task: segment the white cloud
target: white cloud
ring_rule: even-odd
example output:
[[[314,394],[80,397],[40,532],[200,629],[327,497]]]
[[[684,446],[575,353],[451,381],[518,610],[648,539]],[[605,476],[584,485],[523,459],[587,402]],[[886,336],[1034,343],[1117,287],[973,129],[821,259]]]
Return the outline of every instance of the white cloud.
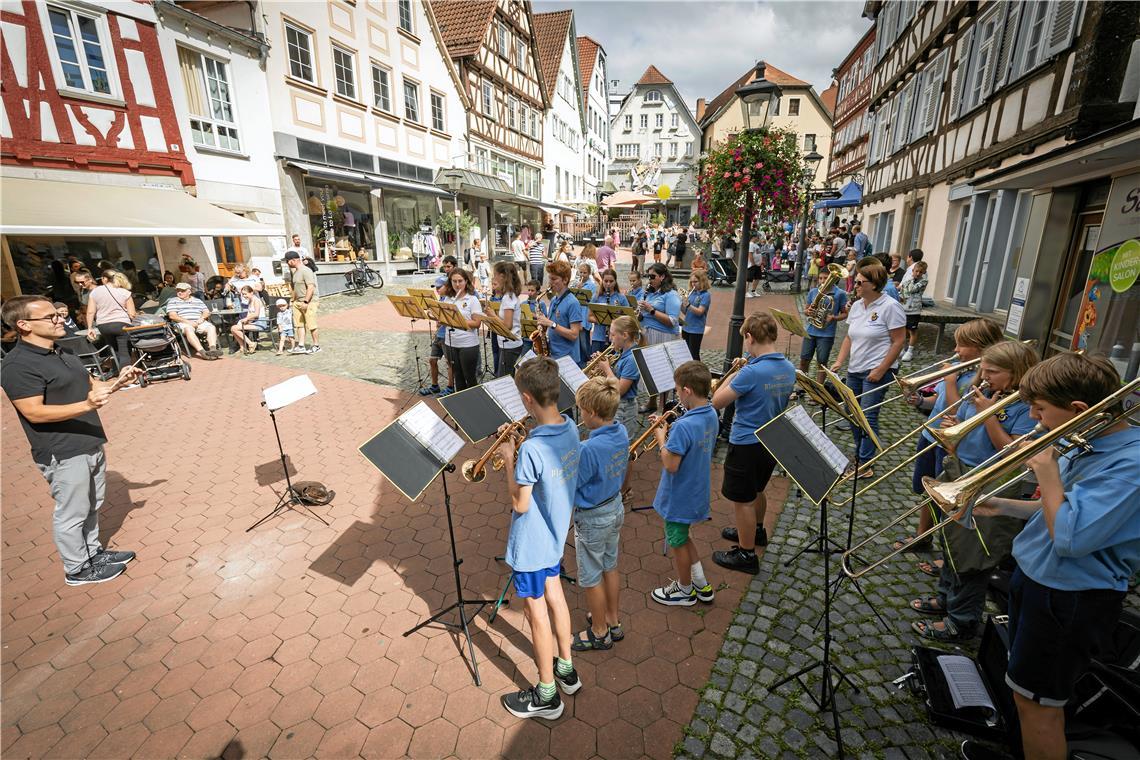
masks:
[[[698,97],[711,99],[761,59],[798,78],[811,82],[819,92],[831,84],[831,74],[870,26],[870,21],[861,17],[863,2],[673,2],[624,0],[617,2],[534,2],[536,13],[567,8],[574,9],[577,32],[597,39],[606,50],[611,78],[621,79],[620,91],[628,90],[651,63],[676,83],[691,109]]]

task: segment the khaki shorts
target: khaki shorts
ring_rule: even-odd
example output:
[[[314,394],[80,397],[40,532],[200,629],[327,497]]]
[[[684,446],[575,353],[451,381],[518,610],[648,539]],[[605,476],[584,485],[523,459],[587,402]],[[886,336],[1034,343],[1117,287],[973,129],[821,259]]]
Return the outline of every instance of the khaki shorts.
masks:
[[[308,304],[304,310],[298,309],[298,302],[294,302],[292,309],[294,325],[295,330],[305,328],[311,331],[318,328],[317,318],[318,302],[314,300]]]

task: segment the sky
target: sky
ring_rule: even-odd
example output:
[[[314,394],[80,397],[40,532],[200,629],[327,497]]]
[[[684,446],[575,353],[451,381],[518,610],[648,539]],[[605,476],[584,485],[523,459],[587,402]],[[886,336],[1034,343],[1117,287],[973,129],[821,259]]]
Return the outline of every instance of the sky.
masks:
[[[740,2],[636,0],[586,0],[555,2],[534,1],[535,12],[573,9],[577,34],[591,36],[605,47],[611,78],[621,79],[618,92],[626,92],[652,63],[676,84],[691,110],[699,96],[710,100],[761,59],[798,78],[812,83],[819,92],[829,87],[832,72],[872,24],[862,17],[863,0],[823,2]]]

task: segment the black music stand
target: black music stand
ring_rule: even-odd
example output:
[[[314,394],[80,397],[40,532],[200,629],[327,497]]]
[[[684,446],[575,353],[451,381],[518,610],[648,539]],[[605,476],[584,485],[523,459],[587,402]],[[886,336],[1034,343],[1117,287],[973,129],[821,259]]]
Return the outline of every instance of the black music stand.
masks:
[[[428,320],[430,337],[430,316],[417,300],[415,296],[407,295],[390,295],[388,298],[397,313],[411,320],[411,333],[415,364],[417,371],[417,392],[424,390],[423,374],[416,336],[416,320]]]
[[[275,416],[275,411],[316,393],[317,389],[307,375],[300,375],[263,390],[262,406],[268,409],[273,426],[286,482],[286,489],[279,494],[277,502],[273,509],[247,528],[246,533],[251,531],[262,524],[286,511],[303,511],[328,526],[328,522],[310,508],[292,484],[288,465]]]
[[[436,476],[441,477],[456,590],[456,601],[402,634],[404,638],[429,625],[435,624],[457,632],[461,631],[466,640],[475,686],[481,684],[470,625],[485,605],[492,604],[494,600],[465,598],[459,568],[463,560],[458,557],[450,498],[446,475],[456,469],[449,461],[463,446],[463,440],[421,400],[358,449],[397,489],[412,501],[417,501]],[[458,621],[444,620],[454,611],[458,611]],[[468,607],[475,607],[474,612],[468,612]]]
[[[810,500],[819,505],[819,552],[824,559],[822,585],[824,600],[823,656],[770,686],[768,691],[773,691],[795,679],[819,710],[831,712],[838,755],[841,759],[844,755],[836,696],[837,688],[846,682],[855,692],[860,690],[845,672],[831,662],[831,628],[830,624],[832,589],[830,577],[830,560],[832,552],[828,550],[828,494],[844,470],[846,459],[809,416],[802,406],[796,406],[779,415],[756,431],[756,436]],[[818,698],[803,677],[817,668],[821,669],[820,692]]]

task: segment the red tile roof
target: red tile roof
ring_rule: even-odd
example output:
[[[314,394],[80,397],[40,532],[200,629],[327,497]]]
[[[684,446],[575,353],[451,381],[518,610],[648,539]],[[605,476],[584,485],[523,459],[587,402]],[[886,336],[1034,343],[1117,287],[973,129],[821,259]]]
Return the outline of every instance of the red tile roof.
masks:
[[[654,66],[650,65],[646,70],[637,83],[637,85],[659,85],[674,84]]]
[[[835,110],[838,92],[838,85],[834,83],[820,94],[820,98],[829,114],[834,117]]]
[[[537,13],[533,15],[535,32],[544,87],[548,101],[552,99],[556,87],[559,68],[573,17],[573,12],[569,10],[546,13]]]
[[[584,103],[588,98],[588,92],[591,84],[598,51],[602,46],[588,36],[579,36],[576,41],[577,45],[579,70]]]
[[[477,52],[485,37],[496,8],[496,0],[466,0],[462,2],[453,2],[446,0],[429,0],[431,8],[439,26],[440,34],[450,56],[456,58],[473,55]]]
[[[752,67],[742,76],[730,85],[706,105],[703,116],[707,118],[714,118],[731,99],[737,89],[747,83],[753,81],[755,74],[755,67]],[[765,79],[783,87],[810,87],[810,84],[791,75],[765,62]]]

